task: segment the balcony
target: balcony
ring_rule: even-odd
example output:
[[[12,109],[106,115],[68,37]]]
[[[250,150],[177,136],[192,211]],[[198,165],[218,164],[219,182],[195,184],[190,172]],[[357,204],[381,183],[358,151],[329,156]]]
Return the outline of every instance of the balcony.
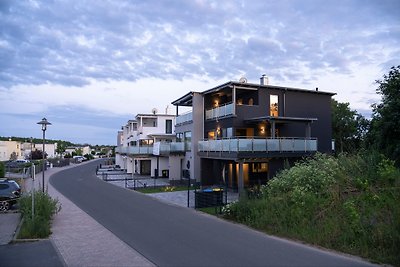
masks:
[[[288,138],[266,139],[260,139],[256,138],[248,139],[241,139],[237,138],[235,139],[207,140],[199,141],[198,152],[220,152],[229,153],[248,152],[252,153],[263,152],[269,153],[270,152],[276,152],[280,153],[295,152],[299,153],[304,152],[317,152],[317,138],[311,138],[307,139],[303,138]]]
[[[131,155],[149,155],[149,156],[153,155],[153,146],[132,146],[128,147],[118,146],[120,147],[116,147],[115,152],[120,154]],[[181,153],[185,152],[185,144],[182,142],[173,142],[169,143],[164,143],[160,144],[160,155],[167,155],[171,153]]]
[[[206,120],[216,119],[219,118],[224,117],[229,115],[233,115],[233,112],[234,108],[233,103],[229,103],[212,109],[206,110]]]
[[[190,112],[182,114],[177,117],[176,118],[176,125],[184,124],[185,123],[192,122],[193,118],[192,117],[192,112]]]

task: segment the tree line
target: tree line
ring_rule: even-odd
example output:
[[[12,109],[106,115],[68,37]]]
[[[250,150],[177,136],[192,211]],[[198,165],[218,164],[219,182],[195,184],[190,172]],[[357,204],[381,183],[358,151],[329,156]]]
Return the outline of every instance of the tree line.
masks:
[[[377,87],[376,91],[381,97],[380,103],[375,103],[371,106],[372,110],[372,118],[368,119],[356,111],[351,109],[348,103],[340,103],[332,98],[332,123],[333,137],[335,141],[337,153],[358,151],[364,149],[371,149],[376,150],[395,162],[397,166],[400,166],[400,65],[391,68],[388,74],[383,75],[382,79],[376,81]]]

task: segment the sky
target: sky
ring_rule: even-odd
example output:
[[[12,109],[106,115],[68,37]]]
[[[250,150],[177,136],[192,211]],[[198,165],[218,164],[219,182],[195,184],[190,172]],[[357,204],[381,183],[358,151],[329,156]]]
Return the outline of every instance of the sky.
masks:
[[[334,98],[340,102],[350,102],[350,107],[367,117],[371,117],[371,105],[380,101],[375,81],[390,71],[391,66],[400,65],[400,1],[396,0],[209,0],[101,0],[0,0],[0,136],[42,137],[41,127],[37,123],[45,116],[51,124],[46,132],[46,138],[64,140],[82,144],[115,145],[118,130],[138,113],[150,113],[154,107],[161,113],[176,111],[170,103],[190,91],[203,91],[229,81],[238,81],[242,76],[252,83],[258,83],[262,74],[267,74],[271,85],[284,86],[332,92],[337,94]]]

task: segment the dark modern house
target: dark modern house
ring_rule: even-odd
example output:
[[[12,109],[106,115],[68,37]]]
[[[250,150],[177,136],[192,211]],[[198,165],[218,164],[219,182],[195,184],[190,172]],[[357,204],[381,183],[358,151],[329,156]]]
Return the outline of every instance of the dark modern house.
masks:
[[[229,187],[240,191],[246,187],[265,183],[287,164],[292,164],[297,160],[317,152],[330,153],[332,149],[331,108],[331,98],[334,93],[311,90],[268,85],[267,77],[263,76],[260,80],[260,84],[230,81],[203,92],[190,92],[171,103],[176,106],[176,114],[178,115],[180,107],[191,107],[191,112],[178,116],[176,120],[175,131],[177,135],[177,142],[184,142],[186,151],[181,164],[184,174],[205,186],[220,184],[225,184]]]

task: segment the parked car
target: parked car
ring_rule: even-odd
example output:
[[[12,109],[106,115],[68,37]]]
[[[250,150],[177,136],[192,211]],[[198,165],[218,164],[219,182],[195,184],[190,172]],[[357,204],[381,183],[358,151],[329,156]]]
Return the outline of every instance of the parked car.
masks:
[[[87,159],[83,156],[75,156],[73,157],[75,161],[75,162],[80,163],[86,160]]]
[[[19,185],[13,180],[5,179],[1,179],[0,182],[0,211],[2,212],[6,211],[10,209],[12,205],[14,205],[20,197],[21,193],[21,189]]]

